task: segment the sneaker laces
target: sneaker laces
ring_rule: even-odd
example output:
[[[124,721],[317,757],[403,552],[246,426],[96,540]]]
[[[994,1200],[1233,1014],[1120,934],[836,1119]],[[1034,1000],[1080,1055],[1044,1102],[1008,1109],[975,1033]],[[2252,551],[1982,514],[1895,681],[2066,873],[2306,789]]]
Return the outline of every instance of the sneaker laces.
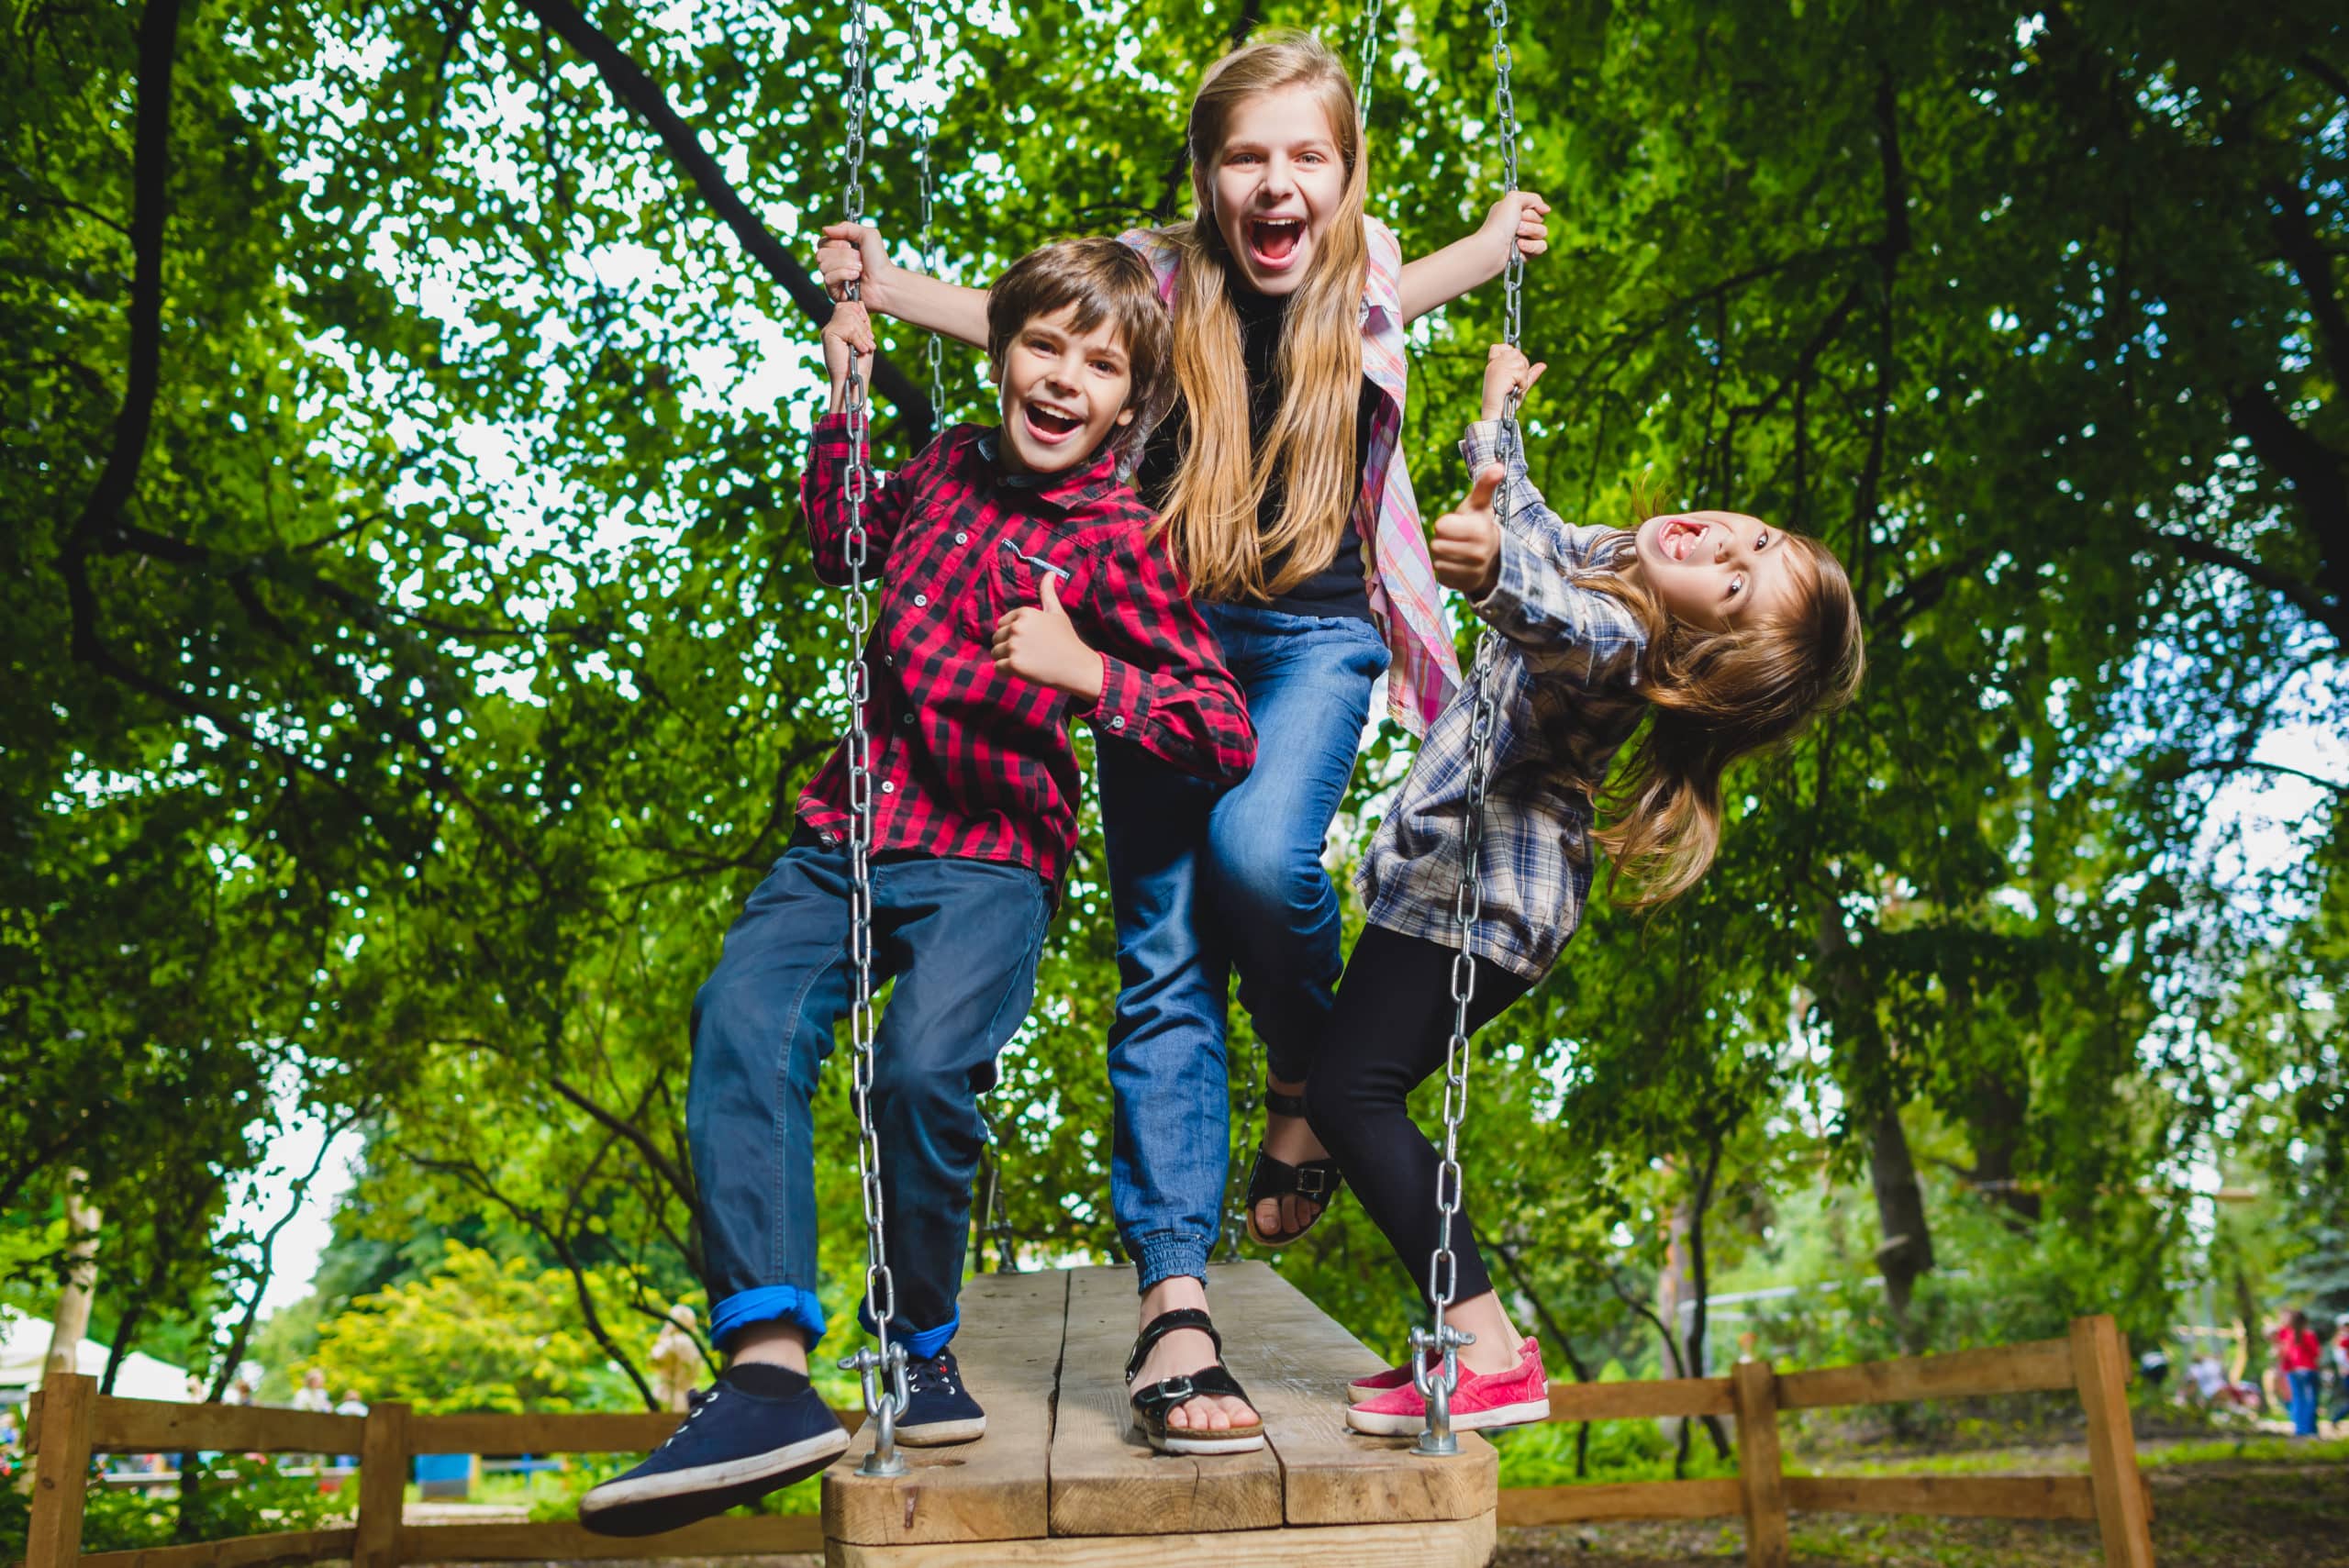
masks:
[[[686,1392],[687,1412],[672,1433],[659,1447],[664,1449],[676,1441],[699,1413],[717,1399],[721,1390],[715,1385],[707,1389],[694,1389]]]
[[[945,1351],[941,1351],[938,1356],[926,1359],[907,1359],[907,1379],[909,1393],[932,1385],[950,1396],[955,1393],[956,1370]]]

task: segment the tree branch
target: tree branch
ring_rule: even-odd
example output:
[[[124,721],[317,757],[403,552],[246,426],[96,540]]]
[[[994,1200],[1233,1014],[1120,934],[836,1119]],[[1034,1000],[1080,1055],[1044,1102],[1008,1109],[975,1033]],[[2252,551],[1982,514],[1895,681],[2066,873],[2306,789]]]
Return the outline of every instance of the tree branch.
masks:
[[[2340,641],[2349,644],[2349,607],[2329,598],[2300,579],[2229,548],[2194,536],[2155,528],[2151,531],[2154,537],[2186,558],[2234,572],[2258,586],[2275,593],[2332,631]]]
[[[810,320],[819,327],[829,319],[833,305],[821,284],[812,278],[741,197],[696,134],[671,105],[664,92],[635,61],[566,0],[520,0],[524,7],[594,65],[616,101],[636,113],[651,128],[707,203],[733,233],[749,257],[782,285]],[[925,393],[886,357],[875,356],[871,372],[872,385],[893,402],[917,447],[926,443],[935,428],[936,416]]]

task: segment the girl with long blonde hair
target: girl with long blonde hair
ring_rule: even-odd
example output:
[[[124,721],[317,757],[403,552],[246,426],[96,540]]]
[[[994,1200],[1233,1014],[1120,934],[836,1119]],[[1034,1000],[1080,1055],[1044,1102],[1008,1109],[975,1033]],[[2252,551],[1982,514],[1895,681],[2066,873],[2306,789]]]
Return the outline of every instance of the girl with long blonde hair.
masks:
[[[1412,318],[1499,274],[1511,250],[1544,250],[1546,203],[1512,192],[1465,239],[1407,264],[1393,232],[1364,212],[1367,162],[1351,82],[1339,57],[1308,34],[1282,33],[1242,46],[1210,67],[1192,101],[1186,138],[1196,209],[1189,221],[1121,236],[1151,260],[1173,321],[1178,398],[1141,450],[1136,478],[1247,699],[1259,738],[1258,762],[1245,782],[1219,793],[1122,747],[1099,752],[1099,777],[1122,984],[1108,1056],[1117,1107],[1111,1194],[1122,1240],[1138,1262],[1142,1330],[1128,1369],[1137,1424],[1161,1451],[1206,1454],[1261,1447],[1262,1424],[1219,1359],[1205,1294],[1205,1264],[1219,1229],[1230,1141],[1225,1034],[1231,976],[1268,1054],[1267,1131],[1250,1181],[1250,1230],[1268,1245],[1295,1240],[1335,1194],[1337,1171],[1304,1118],[1305,1062],[1325,1027],[1341,968],[1338,897],[1319,860],[1382,676],[1391,717],[1421,734],[1458,684],[1451,635],[1398,444],[1407,386],[1403,330]],[[855,282],[868,308],[976,342],[985,297],[894,265],[874,229],[848,223],[827,228],[818,267],[837,295]]]
[[[1542,978],[1579,925],[1592,882],[1593,843],[1608,851],[1626,901],[1648,907],[1683,893],[1704,875],[1719,845],[1722,773],[1739,759],[1780,744],[1856,691],[1864,662],[1858,607],[1842,568],[1823,546],[1741,513],[1699,511],[1647,517],[1633,529],[1568,526],[1546,506],[1502,420],[1543,369],[1505,344],[1491,350],[1479,420],[1463,443],[1475,484],[1466,506],[1437,521],[1433,556],[1439,580],[1468,595],[1478,616],[1501,635],[1487,675],[1495,703],[1479,858],[1481,899],[1464,944],[1475,971],[1469,1029],[1478,1029]],[[1325,1054],[1309,1064],[1308,1117],[1425,1297],[1448,1284],[1447,1322],[1470,1333],[1450,1410],[1455,1428],[1497,1427],[1549,1418],[1546,1379],[1537,1342],[1518,1336],[1488,1280],[1464,1207],[1453,1224],[1450,1279],[1435,1280],[1438,1152],[1408,1114],[1408,1095],[1443,1064],[1456,1016],[1452,980],[1464,940],[1454,903],[1470,806],[1472,700],[1464,691],[1438,718],[1358,872],[1367,917],[1335,999]],[[1349,1425],[1382,1436],[1420,1430],[1427,1414],[1408,1362],[1354,1386]],[[1508,528],[1498,523],[1494,500],[1506,484]]]

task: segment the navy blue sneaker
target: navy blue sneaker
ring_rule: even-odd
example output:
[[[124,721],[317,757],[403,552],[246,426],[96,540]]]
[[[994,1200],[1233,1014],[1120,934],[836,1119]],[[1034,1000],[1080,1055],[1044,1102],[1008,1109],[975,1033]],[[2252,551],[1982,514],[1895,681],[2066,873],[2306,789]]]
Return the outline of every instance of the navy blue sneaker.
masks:
[[[986,1417],[964,1385],[951,1348],[925,1361],[909,1358],[907,1364],[908,1399],[907,1407],[895,1428],[898,1440],[911,1447],[940,1446],[973,1441],[984,1435]]]
[[[594,1488],[580,1501],[579,1523],[590,1532],[631,1538],[662,1532],[724,1512],[821,1471],[850,1445],[851,1436],[802,1376],[788,1373],[796,1390],[780,1396],[753,1391],[728,1379],[730,1373],[709,1390],[692,1393],[690,1411],[669,1440],[635,1468]]]

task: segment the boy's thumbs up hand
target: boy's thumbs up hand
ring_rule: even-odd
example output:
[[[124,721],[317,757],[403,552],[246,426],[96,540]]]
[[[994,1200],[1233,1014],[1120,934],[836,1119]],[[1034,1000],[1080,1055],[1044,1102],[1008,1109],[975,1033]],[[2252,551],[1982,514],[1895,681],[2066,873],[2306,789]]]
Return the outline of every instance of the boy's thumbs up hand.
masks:
[[[1500,561],[1501,534],[1494,508],[1495,496],[1506,473],[1499,463],[1488,463],[1475,475],[1464,506],[1439,517],[1434,526],[1431,552],[1438,581],[1475,599],[1485,598],[1497,583]]]
[[[1057,573],[1046,572],[1039,573],[1040,605],[1012,608],[997,622],[992,650],[996,669],[1001,673],[1059,690],[1086,702],[1098,700],[1104,684],[1102,659],[1082,640],[1059,600]]]

